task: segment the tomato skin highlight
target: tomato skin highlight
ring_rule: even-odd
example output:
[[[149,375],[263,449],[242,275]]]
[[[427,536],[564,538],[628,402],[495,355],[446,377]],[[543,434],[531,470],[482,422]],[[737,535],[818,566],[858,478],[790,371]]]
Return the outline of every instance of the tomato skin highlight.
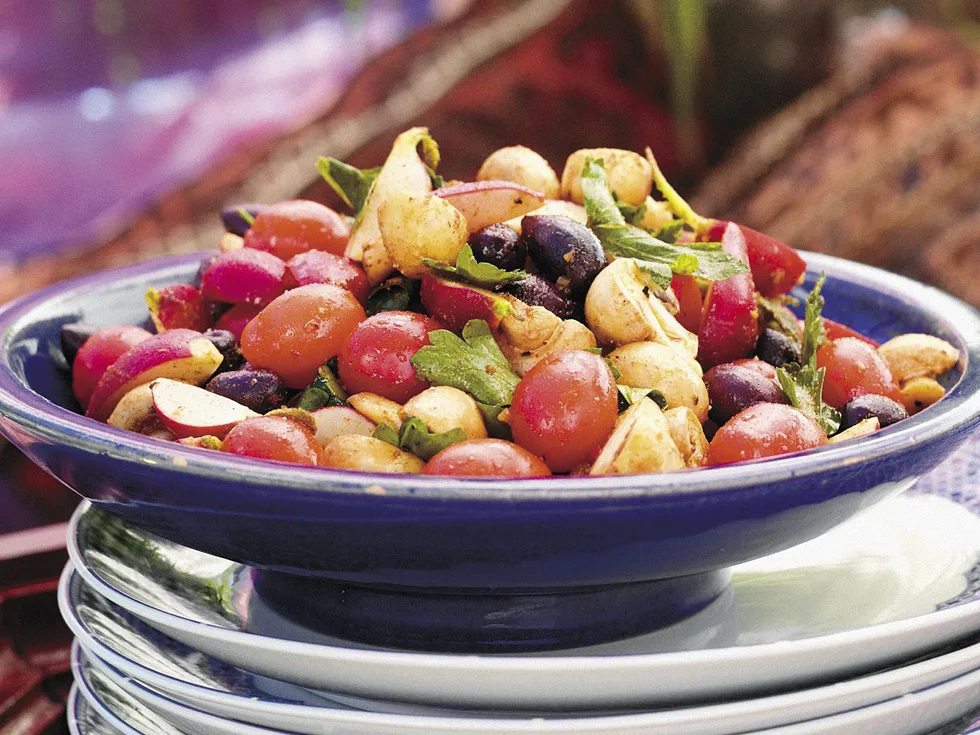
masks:
[[[244,328],[241,339],[241,352],[254,367],[268,369],[280,376],[289,388],[305,388],[316,376],[318,368],[329,359],[339,354],[356,328],[365,318],[364,310],[351,293],[337,286],[326,284],[311,284],[288,291],[274,300],[254,317]]]
[[[796,409],[783,404],[759,403],[743,410],[718,429],[708,447],[707,464],[713,466],[769,457],[811,449],[828,443],[826,435],[817,423]]]
[[[701,317],[703,305],[700,289],[694,276],[688,275],[674,274],[670,286],[679,302],[679,310],[675,317],[684,328],[693,333],[697,334],[700,328]]]
[[[402,404],[429,387],[429,383],[418,378],[410,361],[418,349],[430,343],[428,333],[446,328],[435,319],[417,313],[404,311],[387,311],[369,317],[352,334],[341,352],[338,364],[339,378],[349,393],[371,392]]]
[[[131,348],[152,336],[147,330],[134,326],[115,326],[103,329],[89,337],[79,349],[72,366],[72,385],[73,393],[83,408],[87,408],[90,399],[101,377],[114,362]]]
[[[851,336],[824,342],[817,351],[817,367],[826,369],[823,390],[823,401],[838,410],[852,399],[867,394],[881,395],[901,404],[901,394],[886,364],[875,348],[863,340]]]
[[[515,443],[499,439],[476,439],[453,444],[439,452],[429,460],[422,472],[427,475],[460,476],[475,476],[505,478],[538,477],[550,476],[551,472],[547,465],[538,457]]]
[[[699,332],[699,348],[697,358],[705,370],[715,365],[747,357],[753,350],[758,338],[758,311],[755,300],[755,288],[750,271],[722,281],[711,282],[707,292]],[[747,262],[745,238],[737,225],[729,222],[721,238],[722,247],[727,253]]]
[[[320,250],[343,256],[351,229],[344,217],[322,204],[307,200],[287,200],[268,206],[256,216],[254,222],[244,236],[244,247],[271,253],[284,260],[288,260],[298,254],[310,250]]]
[[[262,416],[245,420],[231,429],[222,443],[221,451],[250,457],[298,464],[311,465],[319,465],[322,455],[322,449],[310,430],[297,421],[286,416]]]
[[[510,409],[510,425],[516,443],[543,459],[553,472],[568,472],[592,459],[614,428],[618,413],[618,393],[613,375],[601,356],[583,351],[572,351],[547,355],[526,373],[516,388]]]

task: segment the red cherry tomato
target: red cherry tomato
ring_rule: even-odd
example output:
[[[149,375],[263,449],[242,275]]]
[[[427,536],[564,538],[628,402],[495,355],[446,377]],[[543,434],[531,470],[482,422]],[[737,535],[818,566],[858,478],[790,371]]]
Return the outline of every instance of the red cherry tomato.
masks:
[[[431,475],[502,477],[514,478],[550,476],[551,472],[546,464],[538,457],[514,443],[498,439],[478,439],[456,443],[437,453],[425,466],[421,473]]]
[[[295,284],[300,286],[315,283],[330,283],[349,290],[361,304],[365,304],[370,293],[371,285],[363,269],[351,259],[320,250],[312,250],[298,254],[287,262],[287,269]]]
[[[823,390],[823,401],[838,409],[852,399],[862,395],[871,394],[881,395],[902,404],[901,394],[885,362],[878,354],[875,348],[866,342],[851,336],[828,341],[821,345],[817,352],[817,366],[826,368]]]
[[[843,324],[824,317],[823,322],[825,337],[829,340],[833,340],[848,337],[852,337],[865,342],[875,348],[880,347],[879,343],[872,339]],[[803,328],[804,320],[798,319],[801,331]]]
[[[401,311],[390,311],[377,314],[367,319],[355,330],[341,353],[338,366],[340,380],[350,393],[371,392],[402,404],[429,387],[429,383],[418,378],[410,360],[419,348],[430,343],[428,333],[445,328],[440,322],[420,314]]]
[[[751,406],[739,413],[718,429],[709,445],[707,460],[709,465],[720,465],[802,451],[827,444],[827,436],[817,423],[796,409],[783,404],[762,403]]]
[[[697,358],[704,368],[746,357],[753,351],[758,337],[758,312],[755,300],[755,289],[751,273],[747,272],[722,281],[712,282],[708,288],[699,331],[699,349]],[[745,238],[737,225],[729,223],[721,237],[722,247],[726,252],[747,262]]]
[[[306,200],[291,200],[277,203],[265,208],[256,218],[244,237],[244,246],[269,252],[284,260],[288,260],[298,254],[310,250],[323,250],[342,257],[351,231],[346,219],[331,209],[319,203]]]
[[[221,447],[221,451],[246,456],[277,461],[309,465],[319,465],[322,454],[322,450],[311,431],[301,423],[286,416],[263,416],[249,419],[237,425],[226,435]]]
[[[86,409],[95,388],[102,376],[111,365],[131,348],[152,336],[147,330],[134,326],[114,326],[99,331],[87,339],[79,350],[72,365],[72,389],[81,406]]]
[[[679,302],[679,310],[675,317],[684,328],[694,333],[699,332],[703,304],[700,289],[694,276],[674,274],[671,283],[671,288]]]
[[[526,373],[516,388],[510,409],[510,424],[515,441],[524,448],[541,457],[553,472],[567,472],[590,460],[612,431],[618,415],[618,392],[611,372],[601,356],[583,350],[549,354]]]
[[[315,378],[319,367],[329,359],[339,354],[356,328],[365,318],[364,310],[350,292],[331,284],[311,284],[288,291],[275,299],[247,324],[242,332],[241,347],[242,355],[255,367],[268,369],[280,376],[289,388],[304,388]]]

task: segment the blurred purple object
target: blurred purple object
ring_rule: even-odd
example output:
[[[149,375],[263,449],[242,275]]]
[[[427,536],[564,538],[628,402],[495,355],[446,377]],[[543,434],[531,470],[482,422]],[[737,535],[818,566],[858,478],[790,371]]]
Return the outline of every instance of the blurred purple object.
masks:
[[[190,180],[242,145],[255,144],[297,128],[328,108],[367,58],[404,38],[410,31],[462,5],[434,0],[347,1],[305,0],[171,0],[165,3],[136,3],[129,0],[5,0],[0,6],[0,259],[18,261],[101,236],[165,192]]]

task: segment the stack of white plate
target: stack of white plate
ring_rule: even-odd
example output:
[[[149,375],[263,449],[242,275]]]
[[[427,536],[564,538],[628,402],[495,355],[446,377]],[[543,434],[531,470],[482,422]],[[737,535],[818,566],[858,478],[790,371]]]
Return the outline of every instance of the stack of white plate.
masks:
[[[486,735],[502,733],[729,735],[754,732],[775,735],[959,735],[980,730],[980,441],[974,441],[906,494],[884,501],[813,542],[733,569],[732,588],[706,610],[670,628],[616,643],[544,654],[470,655],[424,653],[379,648],[338,639],[303,628],[265,605],[253,591],[248,568],[146,535],[85,504],[75,514],[69,544],[71,559],[59,587],[62,613],[76,635],[71,725],[78,735],[254,735],[285,732],[324,735]]]

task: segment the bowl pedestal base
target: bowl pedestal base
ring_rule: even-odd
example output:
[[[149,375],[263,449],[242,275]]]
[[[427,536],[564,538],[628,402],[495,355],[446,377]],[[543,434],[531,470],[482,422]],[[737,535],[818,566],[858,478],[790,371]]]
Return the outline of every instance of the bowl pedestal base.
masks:
[[[412,650],[466,653],[514,653],[564,649],[604,643],[643,634],[676,623],[704,609],[729,586],[730,570],[721,570],[670,579],[583,588],[528,592],[503,590],[443,590],[376,587],[252,569],[252,585],[265,604],[290,620],[319,632],[372,645]]]

